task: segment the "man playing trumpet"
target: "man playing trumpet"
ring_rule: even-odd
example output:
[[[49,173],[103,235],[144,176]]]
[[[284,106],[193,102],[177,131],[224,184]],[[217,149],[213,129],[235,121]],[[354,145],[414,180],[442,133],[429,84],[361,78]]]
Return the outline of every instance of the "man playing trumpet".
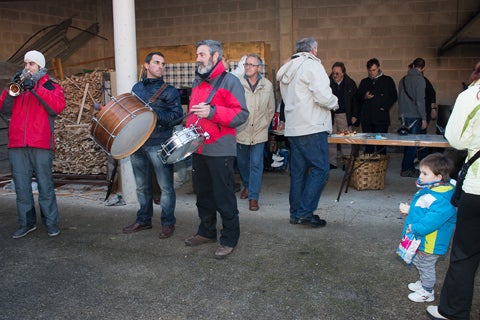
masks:
[[[11,113],[11,117],[8,134],[8,153],[13,180],[15,187],[19,229],[12,234],[13,238],[21,238],[36,229],[36,214],[31,182],[34,173],[38,186],[39,195],[38,199],[42,222],[46,227],[49,236],[57,236],[60,232],[58,225],[58,211],[54,187],[52,171],[54,152],[54,119],[65,107],[64,91],[60,85],[50,80],[45,67],[45,59],[42,53],[34,50],[26,53],[24,57],[25,68],[14,76],[13,81],[2,93],[0,100],[0,112]]]

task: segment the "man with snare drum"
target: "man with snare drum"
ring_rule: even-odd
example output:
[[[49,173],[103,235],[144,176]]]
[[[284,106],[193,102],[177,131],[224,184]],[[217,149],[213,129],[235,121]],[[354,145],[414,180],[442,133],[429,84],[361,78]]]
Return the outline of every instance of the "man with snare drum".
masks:
[[[220,246],[215,253],[216,259],[222,259],[232,253],[238,242],[240,233],[238,211],[234,188],[234,164],[236,153],[236,128],[247,120],[249,113],[246,105],[244,89],[237,77],[226,72],[222,60],[223,50],[220,42],[213,40],[204,40],[196,43],[197,68],[196,75],[192,88],[189,111],[192,115],[187,118],[187,125],[197,123],[211,137],[192,155],[192,178],[197,197],[197,206],[200,223],[196,234],[185,240],[186,246],[196,246],[217,241],[217,211],[222,219],[222,227],[220,241]]]
[[[140,207],[137,213],[137,217],[134,223],[123,228],[123,233],[132,233],[152,228],[153,204],[152,177],[152,170],[156,176],[161,192],[160,204],[162,209],[161,218],[162,229],[159,235],[161,239],[168,238],[174,234],[176,218],[174,214],[176,199],[173,180],[173,164],[164,164],[158,154],[159,146],[172,136],[174,125],[184,116],[180,96],[177,90],[172,86],[166,85],[163,79],[165,64],[165,60],[162,52],[151,52],[146,57],[144,63],[144,73],[141,80],[133,86],[132,93],[151,107],[157,116],[156,127],[148,139],[136,152],[131,155],[131,161],[137,187],[136,191]]]

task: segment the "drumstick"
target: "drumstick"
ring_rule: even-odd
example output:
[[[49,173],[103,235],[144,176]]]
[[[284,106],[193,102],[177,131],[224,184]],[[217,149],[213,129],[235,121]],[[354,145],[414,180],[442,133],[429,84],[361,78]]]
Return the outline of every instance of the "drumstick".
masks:
[[[172,121],[167,125],[170,127],[172,127],[179,124],[181,122],[186,118],[194,113],[195,112],[190,112],[186,114],[179,118]]]

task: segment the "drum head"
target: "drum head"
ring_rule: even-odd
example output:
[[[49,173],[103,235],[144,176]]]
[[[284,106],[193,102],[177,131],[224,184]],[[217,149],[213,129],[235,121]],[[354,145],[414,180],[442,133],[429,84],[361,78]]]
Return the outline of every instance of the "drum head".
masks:
[[[197,138],[197,140],[194,140],[187,144],[180,146],[174,150],[171,154],[165,157],[162,158],[164,158],[164,162],[168,164],[172,164],[180,161],[186,158],[196,151],[203,143],[204,141],[203,137],[201,138]]]
[[[136,116],[134,121],[128,122],[117,135],[112,145],[110,152],[111,156],[115,159],[121,159],[129,156],[140,148],[149,137],[155,128],[156,122],[156,115],[152,112],[144,112]]]

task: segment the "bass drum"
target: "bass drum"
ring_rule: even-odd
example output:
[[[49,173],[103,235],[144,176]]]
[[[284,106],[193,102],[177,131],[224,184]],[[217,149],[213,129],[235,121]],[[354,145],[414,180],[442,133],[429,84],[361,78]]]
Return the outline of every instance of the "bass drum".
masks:
[[[156,124],[156,114],[152,111],[150,107],[144,106],[139,99],[130,93],[126,93],[114,98],[104,107],[97,114],[92,120],[91,133],[92,139],[108,154],[115,159],[121,159],[129,156],[140,148],[149,137],[155,128]]]
[[[171,138],[161,145],[161,149],[157,152],[163,163],[168,164],[172,164],[181,161],[199,149],[209,137],[208,133],[204,132],[202,128],[194,125],[189,125],[191,126],[174,132]]]

